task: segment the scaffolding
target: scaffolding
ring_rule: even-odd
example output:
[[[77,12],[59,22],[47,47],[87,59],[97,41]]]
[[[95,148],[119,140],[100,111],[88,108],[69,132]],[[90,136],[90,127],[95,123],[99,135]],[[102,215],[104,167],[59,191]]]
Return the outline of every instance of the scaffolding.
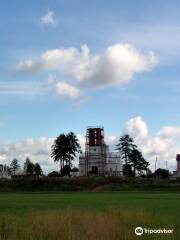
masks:
[[[99,160],[99,166],[98,175],[105,175],[106,173],[106,155],[107,147],[104,141],[104,128],[101,126],[98,126],[94,127],[87,127],[86,131],[86,135],[85,154],[85,175],[88,176],[89,176],[90,173],[89,168],[89,160],[94,156],[98,156],[97,157]],[[98,154],[93,153],[93,155],[92,157],[92,153],[90,153],[90,147],[99,147],[100,151]]]

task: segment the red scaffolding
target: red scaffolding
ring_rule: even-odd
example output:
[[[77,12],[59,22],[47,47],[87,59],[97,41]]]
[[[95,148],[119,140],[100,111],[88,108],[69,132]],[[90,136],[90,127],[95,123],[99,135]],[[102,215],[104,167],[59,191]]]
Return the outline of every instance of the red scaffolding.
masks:
[[[88,165],[89,167],[90,151],[90,147],[96,147],[96,146],[100,147],[100,153],[99,157],[100,165],[101,166],[98,174],[101,175],[105,175],[106,163],[106,145],[104,141],[104,129],[105,128],[97,126],[99,127],[87,127],[86,132],[86,137],[85,154],[85,172],[87,177],[89,174],[89,170]]]

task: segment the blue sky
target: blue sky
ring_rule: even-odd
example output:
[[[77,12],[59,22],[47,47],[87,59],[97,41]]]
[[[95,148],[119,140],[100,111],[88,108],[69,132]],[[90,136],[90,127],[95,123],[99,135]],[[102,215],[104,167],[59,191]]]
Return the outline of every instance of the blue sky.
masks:
[[[138,0],[132,1],[128,0],[124,1],[114,0],[110,1],[96,0],[89,1],[77,0],[44,0],[30,1],[16,0],[12,1],[8,0],[1,2],[0,11],[0,130],[0,141],[4,143],[16,143],[28,138],[38,139],[43,136],[49,138],[57,136],[61,132],[73,131],[77,134],[83,134],[87,125],[104,125],[107,135],[120,135],[128,121],[140,116],[142,121],[146,122],[150,137],[154,136],[164,127],[169,126],[179,131],[180,115],[179,101],[180,97],[180,70],[179,66],[180,58],[180,1],[174,0],[159,1]],[[65,61],[59,58],[51,61],[42,62],[42,55],[57,50],[59,55],[61,50],[64,54],[69,53],[71,47],[77,52],[74,60],[69,63],[58,63],[53,61]],[[121,58],[113,66],[112,71],[116,71],[115,65],[124,72],[119,72],[119,77],[124,76],[122,80],[112,79],[103,82],[103,74],[113,76],[110,69],[111,63],[106,54],[109,46],[117,56],[122,53]],[[75,67],[80,62],[80,66],[85,63],[81,60],[82,54],[81,45],[86,45],[90,58],[88,67],[83,71],[84,76],[89,69],[95,72],[92,77],[83,77],[71,71],[71,62],[73,71],[79,71]],[[131,54],[135,51],[140,65],[145,64],[147,66],[130,66],[131,77],[125,77],[129,73],[123,64],[127,62],[123,60],[123,53],[124,49]],[[93,56],[98,56],[101,62],[92,67]],[[32,66],[26,64],[30,58]],[[110,62],[106,73],[106,64]],[[155,56],[150,59],[150,52]],[[172,141],[178,142],[177,137]],[[48,79],[53,79],[51,84]],[[66,86],[57,83],[62,83]]]

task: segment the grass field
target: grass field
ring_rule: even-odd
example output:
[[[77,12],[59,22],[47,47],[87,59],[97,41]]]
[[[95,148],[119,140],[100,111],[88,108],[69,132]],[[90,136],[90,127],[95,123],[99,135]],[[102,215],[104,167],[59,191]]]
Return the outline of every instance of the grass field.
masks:
[[[99,239],[109,239],[113,240],[120,239],[176,239],[180,239],[180,193],[156,192],[149,193],[141,192],[124,192],[88,193],[84,192],[62,193],[39,193],[0,193],[0,239],[17,240],[35,239],[40,240],[48,239],[52,240],[61,239],[65,240],[74,239],[90,240]],[[162,228],[174,229],[174,234],[145,234],[142,236],[136,236],[133,229],[138,226],[155,229]]]

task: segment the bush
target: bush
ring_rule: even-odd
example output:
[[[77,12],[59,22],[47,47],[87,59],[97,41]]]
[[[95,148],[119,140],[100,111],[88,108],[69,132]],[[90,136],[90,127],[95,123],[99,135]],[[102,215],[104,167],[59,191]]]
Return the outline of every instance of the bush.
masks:
[[[61,177],[61,174],[59,172],[55,171],[51,172],[48,174],[48,177]]]
[[[4,179],[0,179],[0,191],[60,191],[109,191],[118,190],[116,191],[125,190],[163,190],[180,191],[180,184],[179,180],[159,179],[136,177],[101,177],[63,177],[59,177],[60,175],[55,174],[55,178],[52,173],[51,177],[33,178],[26,178]]]

